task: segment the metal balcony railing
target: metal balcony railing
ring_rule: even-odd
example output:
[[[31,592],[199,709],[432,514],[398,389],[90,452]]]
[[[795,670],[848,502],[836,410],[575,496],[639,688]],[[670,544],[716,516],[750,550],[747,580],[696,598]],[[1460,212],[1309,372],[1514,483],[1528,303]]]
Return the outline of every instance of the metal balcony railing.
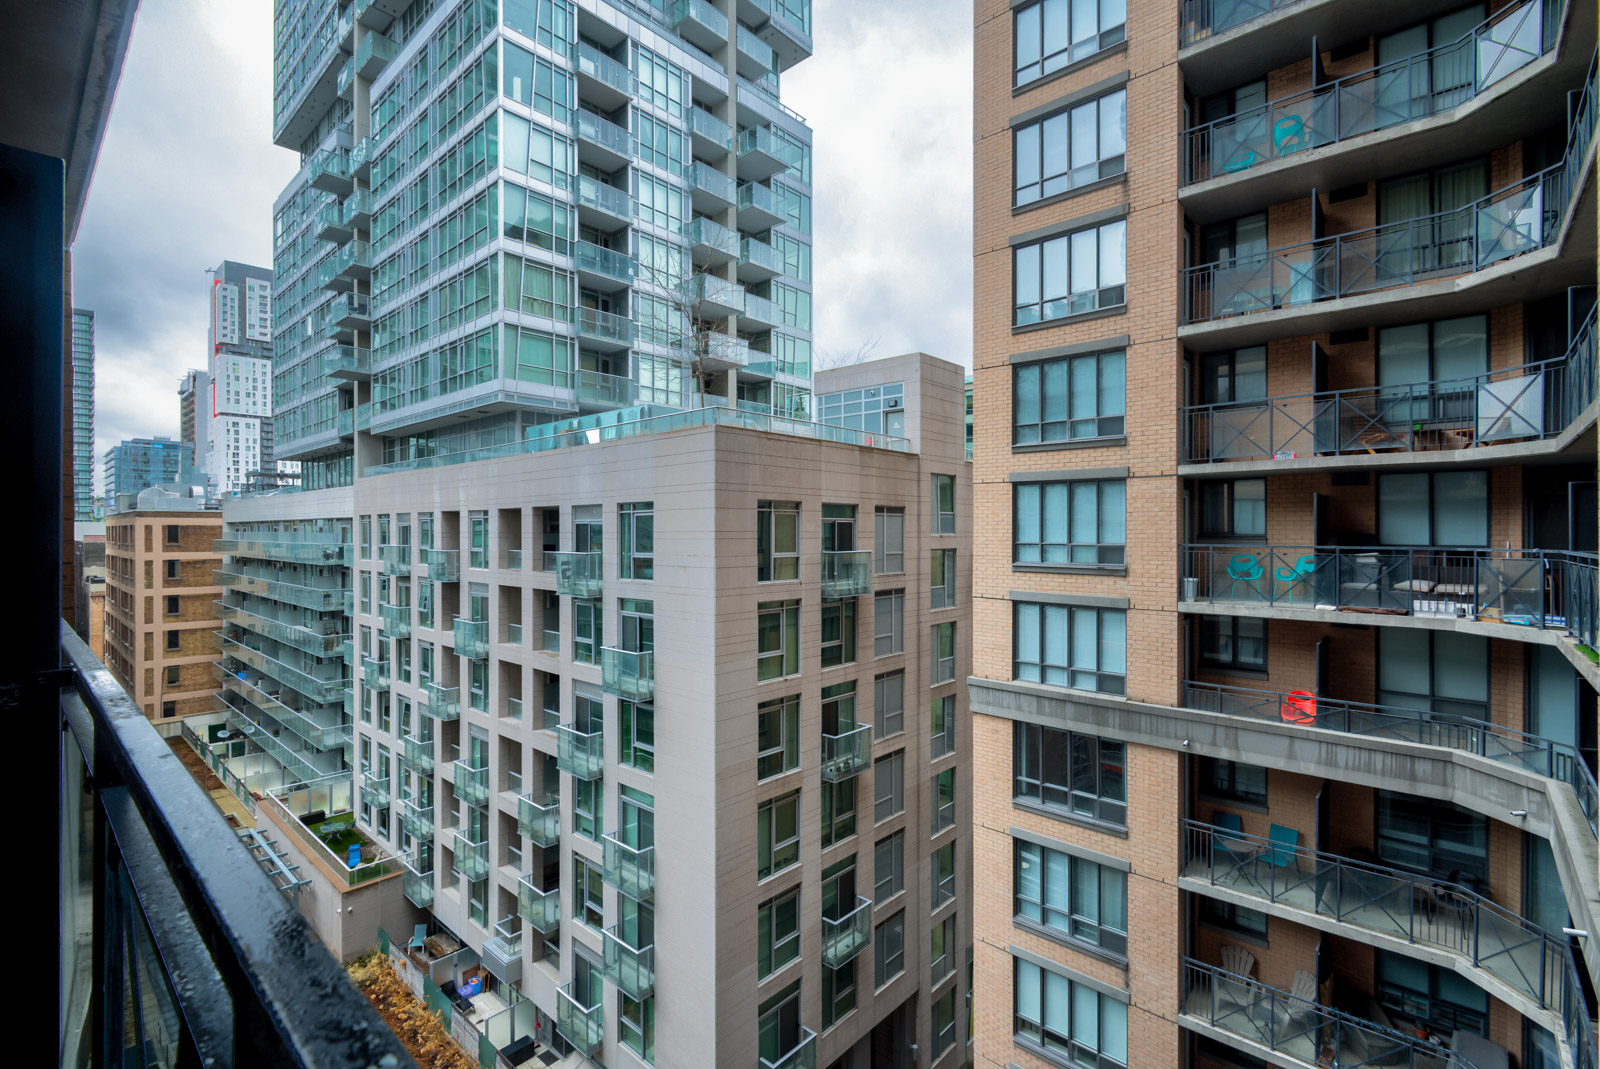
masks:
[[[335,1066],[385,1064],[404,1069],[416,1064],[314,935],[288,895],[273,893],[274,884],[243,840],[193,816],[212,804],[140,710],[64,622],[60,631],[61,681],[57,688],[62,803],[58,816],[62,871],[68,891],[61,900],[62,920],[78,936],[61,941],[59,975],[79,979],[63,993],[64,1061],[122,1065],[132,1043],[142,1052],[197,1064]],[[101,1007],[118,1007],[115,1013],[91,1012],[91,999]]]
[[[868,550],[847,550],[843,551],[824,551],[821,556],[821,595],[825,600],[866,595],[872,592],[872,552]]]
[[[558,746],[558,766],[560,770],[587,781],[595,779],[601,775],[604,767],[604,748],[602,731],[582,732],[574,724],[561,724],[556,727]]]
[[[1186,708],[1385,739],[1438,746],[1483,757],[1570,785],[1593,833],[1600,834],[1600,791],[1594,774],[1576,746],[1484,721],[1412,709],[1332,699],[1318,695],[1292,694],[1227,685],[1185,681],[1183,703]]]
[[[603,999],[597,999],[594,1005],[585,1007],[572,996],[573,981],[557,988],[557,1029],[566,1040],[586,1056],[590,1056],[600,1047],[604,1037],[604,1014]]]
[[[435,581],[448,582],[460,581],[460,551],[434,548],[426,548],[421,551],[424,555],[422,559],[427,566],[429,578]]]
[[[827,967],[836,969],[853,958],[870,942],[872,931],[872,900],[858,895],[854,908],[839,918],[822,917],[822,960]]]
[[[1360,388],[1242,402],[1192,406],[1184,409],[1184,449],[1186,461],[1281,460],[1330,455],[1462,450],[1559,436],[1595,401],[1597,394],[1596,313],[1592,310],[1563,357],[1466,378]]]
[[[456,869],[471,880],[482,879],[488,873],[488,839],[476,842],[470,839],[466,831],[459,830],[453,833],[453,839]]]
[[[1460,38],[1418,53],[1345,76],[1315,89],[1291,94],[1255,108],[1192,128],[1181,134],[1185,184],[1242,172],[1263,163],[1436,114],[1464,104],[1556,47],[1565,6],[1564,0],[1526,0],[1524,4],[1500,10]]]
[[[400,809],[400,819],[402,826],[414,839],[432,840],[434,832],[434,809],[431,804],[424,806],[417,803],[415,799],[407,798]]]
[[[603,835],[604,861],[604,880],[635,901],[648,901],[653,898],[654,878],[654,846],[631,846],[620,838],[620,831],[613,831]]]
[[[483,805],[488,801],[489,789],[488,781],[489,773],[487,766],[475,767],[466,759],[460,759],[453,762],[454,775],[453,792],[456,798],[470,805]]]
[[[605,976],[630,998],[637,1001],[649,996],[653,992],[654,970],[654,946],[634,947],[619,931],[620,925],[614,925],[603,930],[603,964]]]
[[[560,815],[559,796],[542,796],[538,800],[530,793],[518,798],[518,823],[519,833],[540,847],[547,848],[554,846],[559,841],[560,827]]]
[[[1592,553],[1530,549],[1499,550],[1447,547],[1297,547],[1228,544],[1183,546],[1184,602],[1281,606],[1300,609],[1371,611],[1420,617],[1470,619],[1518,627],[1565,630],[1586,646],[1596,647],[1600,623],[1600,557]]]
[[[602,647],[602,679],[604,692],[640,703],[650,701],[654,694],[654,678],[653,651],[632,651],[614,647]]]
[[[867,768],[871,760],[871,724],[862,724],[839,735],[823,734],[821,750],[821,776],[824,782],[836,783],[857,775]]]
[[[422,683],[422,694],[424,701],[423,713],[440,720],[457,720],[460,715],[460,686],[446,687],[432,681]]]
[[[541,933],[547,934],[558,929],[560,920],[560,897],[559,888],[546,891],[534,885],[530,875],[524,874],[519,878],[518,895],[518,911],[520,916]]]
[[[559,595],[586,599],[598,597],[603,590],[603,563],[602,554],[598,552],[553,552],[545,551],[542,570],[554,572],[556,576],[556,591]]]
[[[457,655],[467,657],[473,660],[484,660],[488,654],[488,621],[468,619],[457,616],[453,618],[453,644]]]

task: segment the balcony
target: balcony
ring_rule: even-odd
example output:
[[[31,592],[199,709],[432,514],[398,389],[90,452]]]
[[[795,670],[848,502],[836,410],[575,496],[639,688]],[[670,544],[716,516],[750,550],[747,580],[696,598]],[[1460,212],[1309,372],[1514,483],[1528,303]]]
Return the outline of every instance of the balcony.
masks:
[[[1470,889],[1432,876],[1424,878],[1392,868],[1305,849],[1281,837],[1266,839],[1185,819],[1180,885],[1203,895],[1221,889],[1256,900],[1271,911],[1308,924],[1306,914],[1371,933],[1366,942],[1408,954],[1413,947],[1449,956],[1457,969],[1502,999],[1521,997],[1559,1018],[1567,1006],[1582,1004],[1582,986],[1567,943]],[[1588,1046],[1586,1018],[1578,1017],[1566,1036],[1568,1042]]]
[[[638,398],[638,384],[629,378],[584,370],[577,372],[576,396],[580,405],[589,410],[596,408],[609,409],[637,404]]]
[[[707,53],[715,54],[727,44],[729,25],[728,17],[704,0],[675,0],[670,9],[670,17],[673,27],[679,35]]]
[[[361,787],[362,804],[377,809],[388,807],[391,797],[391,785],[389,779],[376,779],[363,772]]]
[[[693,263],[698,267],[721,265],[738,259],[741,247],[739,234],[735,231],[704,217],[696,217],[689,227],[688,236]]]
[[[414,799],[407,798],[402,804],[400,811],[400,822],[407,834],[418,840],[432,840],[434,832],[434,810],[432,805],[418,806]],[[431,772],[431,755],[429,768]]]
[[[760,333],[785,324],[785,320],[782,310],[776,303],[767,298],[751,294],[747,294],[744,308],[739,317],[738,328],[743,333]]]
[[[409,575],[411,571],[411,547],[407,545],[385,545],[379,547],[379,560],[382,566],[382,573],[390,575]]]
[[[723,318],[740,314],[745,307],[745,291],[741,285],[706,273],[695,273],[683,285],[684,298],[691,304],[691,317],[703,319]]]
[[[344,226],[357,230],[367,230],[370,224],[372,212],[371,193],[365,189],[357,189],[344,202],[342,206],[342,222]]]
[[[617,830],[603,835],[605,881],[635,901],[647,902],[653,898],[654,882],[654,846],[636,847],[623,842]]]
[[[347,57],[341,65],[336,78],[336,93],[340,98],[353,103],[356,69],[353,57]]]
[[[704,331],[698,333],[694,340],[697,358],[703,371],[712,371],[745,368],[749,363],[750,346],[743,338],[718,332]]]
[[[455,616],[453,620],[453,643],[456,654],[474,660],[484,660],[488,654],[488,622],[483,620],[473,620]]]
[[[460,551],[434,548],[425,548],[420,551],[423,555],[421,559],[427,566],[429,579],[441,582],[458,582],[460,577]]]
[[[520,916],[539,932],[546,935],[559,929],[560,920],[560,892],[558,887],[547,892],[533,885],[530,874],[519,877],[518,892],[518,911]]]
[[[1530,443],[1545,441],[1560,450],[1569,430],[1588,410],[1597,397],[1596,320],[1593,310],[1563,357],[1467,378],[1342,390],[1229,404],[1195,405],[1184,410],[1185,463],[1202,466],[1193,473],[1220,473],[1212,465],[1226,461],[1231,472],[1292,470],[1314,459],[1323,468],[1328,457],[1347,456],[1363,470],[1377,462],[1373,455],[1412,463],[1428,460],[1458,464],[1460,452],[1470,451],[1488,462],[1513,445],[1518,462],[1526,457]]]
[[[433,681],[427,681],[422,684],[421,690],[425,706],[421,711],[426,715],[442,721],[451,721],[459,719],[461,707],[459,686],[445,687]]]
[[[370,279],[372,260],[370,245],[366,242],[353,241],[338,248],[334,254],[318,266],[317,278],[320,288],[336,290],[351,290],[356,279]]]
[[[556,729],[558,748],[558,769],[586,781],[591,781],[600,777],[604,768],[604,740],[602,731],[586,733],[573,724],[560,724]]]
[[[545,551],[542,570],[556,573],[556,594],[563,596],[590,599],[600,596],[603,588],[603,558],[600,552],[555,552]]]
[[[417,873],[406,867],[402,875],[402,890],[405,897],[420,909],[429,909],[434,899],[433,872]]]
[[[384,631],[394,638],[405,638],[410,636],[412,628],[411,621],[411,609],[409,605],[395,605],[380,603],[378,607],[378,615]]]
[[[738,186],[736,180],[703,161],[695,161],[689,175],[692,201],[695,211],[707,214],[718,213],[736,205],[738,196]]]
[[[1230,544],[1184,546],[1184,587],[1179,611],[1281,610],[1286,617],[1347,623],[1359,617],[1363,623],[1387,621],[1398,615],[1419,619],[1475,620],[1504,626],[1512,639],[1526,628],[1562,630],[1593,649],[1600,633],[1600,560],[1595,554],[1531,549],[1502,551],[1430,547],[1289,547]]]
[[[574,244],[574,261],[582,284],[606,292],[614,292],[631,286],[638,275],[638,267],[633,257],[623,252],[604,248],[585,241],[579,241]]]
[[[484,965],[490,973],[503,983],[514,984],[522,979],[522,933],[520,917],[513,915],[502,919],[494,924],[495,936],[484,941],[482,958]]]
[[[353,236],[352,230],[344,224],[340,206],[337,202],[326,204],[317,214],[315,228],[313,235],[316,240],[340,243],[350,240]]]
[[[541,800],[536,801],[533,794],[529,793],[518,798],[518,826],[520,834],[542,848],[550,848],[558,843],[560,832],[560,808],[558,795],[543,796]]]
[[[308,184],[313,188],[342,197],[348,195],[353,188],[353,179],[351,175],[347,150],[329,147],[315,153],[306,164]]]
[[[693,156],[717,161],[733,150],[735,140],[733,127],[699,107],[691,107],[689,115],[689,123]]]
[[[326,658],[338,651],[349,640],[341,634],[327,634],[253,613],[237,606],[216,602],[218,618],[245,630],[288,646],[313,657]]]
[[[475,767],[467,759],[460,759],[453,762],[454,773],[453,792],[456,798],[470,805],[483,805],[487,803],[489,794],[489,770],[487,766]]]
[[[788,216],[771,187],[754,183],[745,183],[738,188],[738,224],[740,229],[746,231],[764,231],[787,220]]]
[[[741,132],[737,141],[738,161],[738,176],[742,182],[763,182],[790,167],[794,152],[788,145],[781,141],[766,127],[752,127]]]
[[[393,40],[377,32],[368,32],[357,47],[354,56],[356,71],[360,78],[370,81],[375,79],[387,64],[392,61],[397,52],[397,46]]]
[[[821,929],[823,962],[829,968],[836,969],[852,959],[870,943],[872,932],[872,899],[857,896],[855,907],[848,914],[836,919],[828,917],[824,911]]]
[[[632,947],[619,932],[619,925],[613,925],[603,931],[603,964],[605,976],[624,994],[637,1001],[647,997],[653,992],[654,944],[641,948]]]
[[[597,103],[603,111],[612,112],[635,96],[637,92],[636,78],[626,65],[602,53],[588,44],[579,42],[577,52],[577,68],[580,99]]]
[[[337,565],[346,563],[350,558],[351,544],[346,542],[286,539],[266,541],[227,539],[215,539],[213,543],[213,551],[219,554],[273,561]]]
[[[434,743],[432,739],[423,739],[413,735],[407,735],[402,738],[404,758],[409,767],[424,776],[431,775],[434,769]]]
[[[455,869],[470,880],[482,879],[487,875],[489,868],[487,839],[477,842],[471,841],[465,831],[459,830],[453,833],[453,845]]]
[[[320,360],[320,371],[330,379],[354,382],[370,381],[370,353],[369,349],[346,345],[337,345],[325,351]]]
[[[576,311],[576,324],[579,337],[591,348],[602,351],[617,351],[629,349],[634,341],[634,326],[631,320],[625,317],[596,309],[580,306]]]
[[[857,775],[866,769],[871,761],[871,724],[863,724],[839,735],[822,734],[821,775],[824,782],[838,783]]]
[[[1451,1051],[1422,1039],[1266,985],[1252,979],[1186,957],[1182,959],[1182,993],[1179,1022],[1204,1034],[1220,1033],[1262,1046],[1294,1064],[1308,1066],[1428,1066],[1432,1069],[1475,1069]]]
[[[824,551],[821,556],[821,597],[830,600],[867,595],[872,592],[872,550],[844,550],[840,551]]]
[[[779,69],[787,69],[809,57],[812,53],[811,24],[811,0],[782,0],[784,2],[771,4],[771,16],[769,21],[758,28],[759,37],[773,48]],[[764,7],[769,0],[763,0]]]
[[[742,25],[737,27],[736,42],[736,68],[739,75],[747,79],[756,80],[769,76],[778,68],[773,48]]]
[[[775,247],[752,238],[746,237],[741,240],[739,257],[738,276],[741,283],[754,284],[767,281],[786,272],[786,265]]]
[[[759,1069],[816,1069],[816,1032],[801,1025],[799,1029],[798,1041],[795,1046],[771,1059],[763,1055],[759,1057]]]
[[[374,143],[370,137],[365,137],[356,143],[351,152],[351,173],[357,180],[369,182],[372,158],[375,151]]]
[[[345,687],[340,666],[331,662],[308,658],[297,658],[305,668],[274,657],[238,638],[248,638],[252,642],[258,641],[254,636],[236,632],[237,637],[231,637],[221,632],[214,632],[217,648],[229,657],[254,669],[271,681],[302,695],[312,703],[323,705],[336,701]],[[332,649],[319,656],[331,657]]]
[[[604,1016],[603,999],[597,998],[594,1005],[586,1007],[573,998],[571,991],[574,983],[570,982],[557,988],[557,1029],[566,1040],[586,1057],[591,1056],[600,1048],[604,1038]]]
[[[584,175],[579,175],[577,179],[577,198],[580,222],[586,225],[592,225],[609,233],[631,224],[634,211],[633,198],[625,191],[602,183]]]
[[[363,658],[363,679],[366,686],[372,690],[381,692],[389,690],[391,685],[390,663],[386,660],[380,660],[369,658]]]
[[[631,701],[646,702],[651,700],[654,694],[653,651],[632,651],[610,646],[602,648],[602,679],[605,692]]]
[[[1404,708],[1338,700],[1316,695],[1282,693],[1235,686],[1185,681],[1182,702],[1187,708],[1272,722],[1290,723],[1319,729],[1439,747],[1478,756],[1570,785],[1592,832],[1600,835],[1600,788],[1585,759],[1573,745],[1483,721]]]
[[[581,162],[589,163],[604,172],[616,171],[629,164],[635,153],[635,139],[628,130],[587,110],[579,109],[576,113],[576,126],[579,144],[579,157]]]

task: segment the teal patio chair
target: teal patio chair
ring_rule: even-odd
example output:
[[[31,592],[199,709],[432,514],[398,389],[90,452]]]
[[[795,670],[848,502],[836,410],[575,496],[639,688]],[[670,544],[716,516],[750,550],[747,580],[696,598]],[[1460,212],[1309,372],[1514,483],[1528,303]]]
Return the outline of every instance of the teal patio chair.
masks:
[[[1230,580],[1228,600],[1234,600],[1238,584],[1243,583],[1255,593],[1257,601],[1262,599],[1262,593],[1257,581],[1263,577],[1264,570],[1257,558],[1250,554],[1237,554],[1230,557],[1227,567],[1227,575]]]
[[[1295,829],[1272,824],[1269,830],[1269,844],[1262,855],[1270,864],[1275,873],[1280,868],[1294,869],[1300,832]]]
[[[1283,594],[1287,597],[1293,597],[1297,587],[1302,587],[1315,570],[1316,558],[1314,554],[1302,555],[1291,567],[1278,567],[1274,574],[1277,583],[1289,584]]]

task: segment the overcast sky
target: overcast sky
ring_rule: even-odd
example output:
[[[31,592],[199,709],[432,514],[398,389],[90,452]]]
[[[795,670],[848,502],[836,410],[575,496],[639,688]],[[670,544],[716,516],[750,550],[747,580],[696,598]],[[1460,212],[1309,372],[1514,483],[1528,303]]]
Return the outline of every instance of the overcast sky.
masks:
[[[96,483],[100,483],[99,456],[123,438],[178,434],[177,384],[185,369],[205,365],[207,270],[225,259],[270,266],[272,201],[297,170],[296,156],[271,144],[271,1],[267,0],[143,0],[74,252],[75,305],[96,311]],[[876,341],[875,356],[920,350],[971,365],[971,24],[966,0],[814,0],[815,55],[785,76],[784,98],[814,129],[815,346],[822,352],[850,353]]]

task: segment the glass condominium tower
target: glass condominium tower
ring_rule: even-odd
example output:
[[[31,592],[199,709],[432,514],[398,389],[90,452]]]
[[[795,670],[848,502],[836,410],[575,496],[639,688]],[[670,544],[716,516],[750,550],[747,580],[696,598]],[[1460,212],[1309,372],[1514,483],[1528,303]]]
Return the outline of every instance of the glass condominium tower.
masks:
[[[93,487],[94,447],[94,341],[95,315],[92,310],[73,308],[72,314],[73,495],[74,499],[74,517],[78,522],[93,521],[96,517],[97,507]]]
[[[811,130],[779,97],[781,72],[810,55],[810,0],[742,0],[718,3],[635,0],[279,0],[275,18],[274,141],[302,155],[303,166],[275,203],[274,384],[277,457],[303,462],[304,489],[348,485],[364,468],[504,445],[541,423],[628,406],[754,405],[811,418]]]

